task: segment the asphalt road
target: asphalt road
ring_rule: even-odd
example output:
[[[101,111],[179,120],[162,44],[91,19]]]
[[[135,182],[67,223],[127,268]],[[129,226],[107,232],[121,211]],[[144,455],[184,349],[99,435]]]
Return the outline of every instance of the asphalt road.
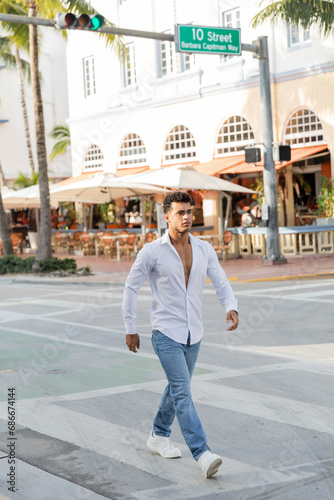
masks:
[[[233,283],[240,308],[240,329],[227,334],[224,313],[211,285],[206,287],[203,303],[205,334],[193,383],[193,397],[213,452],[222,455],[223,464],[218,474],[209,480],[204,479],[183,440],[176,421],[173,425],[172,441],[183,451],[182,459],[166,460],[146,449],[147,436],[165,384],[164,375],[151,347],[149,318],[150,288],[145,284],[139,296],[137,324],[142,342],[140,353],[134,354],[126,350],[120,307],[123,287],[120,283],[111,286],[34,283],[10,283],[0,280],[0,382],[0,499],[29,500],[167,499],[238,500],[315,500],[333,500],[334,493],[334,281],[325,279],[243,284]]]

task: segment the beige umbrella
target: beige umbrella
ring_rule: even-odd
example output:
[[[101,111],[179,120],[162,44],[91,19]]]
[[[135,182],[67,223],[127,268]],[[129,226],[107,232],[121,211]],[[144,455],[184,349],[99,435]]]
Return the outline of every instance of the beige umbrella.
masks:
[[[2,194],[3,202],[5,209],[12,209],[24,206],[30,208],[40,208],[40,201],[39,184],[18,190],[7,189],[5,193],[2,189]],[[50,193],[54,188],[55,184],[49,184]]]
[[[138,196],[160,192],[164,193],[166,190],[157,187],[145,182],[140,182],[130,181],[128,177],[126,179],[118,177],[111,173],[97,173],[83,180],[62,186],[56,187],[52,192],[50,196],[51,200],[60,202],[65,201],[92,203],[107,203],[114,199],[134,196]]]
[[[126,177],[128,182],[133,181],[147,183],[170,188],[196,190],[209,190],[229,192],[239,192],[253,194],[257,192],[252,190],[225,180],[209,175],[197,171],[196,168],[188,165],[176,165],[151,171],[147,171]]]
[[[113,199],[135,196],[140,196],[142,207],[142,229],[143,235],[146,231],[145,220],[145,215],[143,195],[152,194],[159,192],[165,193],[165,190],[144,182],[137,182],[128,180],[130,176],[123,178],[118,177],[111,173],[102,172],[94,174],[86,179],[62,186],[56,187],[52,192],[50,197],[53,202],[60,202],[65,201],[91,203],[95,203],[100,204],[109,202]]]
[[[251,194],[256,194],[256,191],[249,189],[219,178],[199,172],[194,167],[187,165],[176,165],[152,171],[147,171],[133,175],[128,177],[128,182],[146,182],[160,186],[165,186],[169,188],[196,190],[209,190],[218,191],[218,196],[224,196],[228,200],[226,212],[225,222],[223,225],[222,203],[218,203],[219,211],[219,236],[223,231],[223,226],[227,227],[228,215],[231,208],[231,196],[225,192],[239,192]]]

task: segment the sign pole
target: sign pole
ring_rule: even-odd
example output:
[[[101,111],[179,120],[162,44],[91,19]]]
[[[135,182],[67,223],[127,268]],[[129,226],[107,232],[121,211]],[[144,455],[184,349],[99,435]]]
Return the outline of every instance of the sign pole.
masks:
[[[262,127],[264,164],[263,179],[265,200],[269,213],[266,246],[267,253],[262,262],[269,265],[286,263],[286,258],[280,255],[280,251],[278,223],[277,196],[277,186],[275,164],[273,158],[273,136],[272,113],[269,62],[268,51],[268,41],[267,37],[259,37],[257,40],[259,49],[258,53],[260,77],[260,87],[261,103],[260,103]]]

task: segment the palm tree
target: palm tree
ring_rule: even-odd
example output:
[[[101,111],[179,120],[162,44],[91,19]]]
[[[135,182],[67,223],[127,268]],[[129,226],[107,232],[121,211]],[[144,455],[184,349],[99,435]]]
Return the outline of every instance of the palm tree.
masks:
[[[38,51],[38,43],[37,26],[30,24],[29,29],[30,60],[31,66],[31,74],[35,114],[35,122],[39,176],[40,198],[41,202],[39,243],[35,269],[38,270],[38,262],[51,257],[52,253],[51,240],[51,225],[49,188],[47,170],[47,163],[43,106],[39,74]],[[26,4],[28,7],[28,17],[36,17],[38,8],[40,17],[53,18],[57,12],[70,11],[77,13],[84,13],[93,14],[98,12],[95,9],[91,8],[90,4],[84,0],[14,0],[9,2],[8,0],[0,0],[0,9],[3,13],[27,15]],[[14,40],[20,40],[25,27],[24,25],[5,22],[5,27],[11,34]],[[118,39],[113,35],[100,35],[105,39],[107,44],[118,45],[114,42]]]
[[[2,195],[1,190],[4,185],[4,176],[1,164],[0,162],[0,229],[1,241],[4,255],[13,255],[14,253],[8,222],[5,210],[3,204]]]
[[[53,127],[50,133],[50,137],[58,141],[54,145],[49,158],[51,160],[62,154],[64,154],[71,143],[70,134],[69,128],[65,125],[57,125]]]
[[[33,176],[35,169],[32,151],[29,126],[27,109],[25,97],[24,84],[24,77],[26,76],[30,80],[30,64],[20,57],[20,48],[17,43],[14,43],[10,36],[5,36],[0,38],[0,57],[4,62],[7,67],[15,67],[18,72],[20,95],[21,104],[23,115],[26,143],[31,173]],[[22,48],[26,49],[26,41],[23,41]],[[13,55],[11,48],[14,47],[15,54]]]
[[[21,172],[20,171],[18,177],[14,180],[13,185],[14,187],[18,189],[22,189],[30,186],[38,184],[39,177],[37,172],[36,172],[30,177],[27,176]]]
[[[256,27],[268,20],[275,23],[284,22],[288,24],[297,25],[301,24],[305,29],[311,26],[316,26],[327,36],[334,31],[334,5],[333,1],[325,0],[282,0],[280,1],[272,1],[265,7],[253,18],[252,23],[253,27]],[[263,0],[260,5],[264,4]]]

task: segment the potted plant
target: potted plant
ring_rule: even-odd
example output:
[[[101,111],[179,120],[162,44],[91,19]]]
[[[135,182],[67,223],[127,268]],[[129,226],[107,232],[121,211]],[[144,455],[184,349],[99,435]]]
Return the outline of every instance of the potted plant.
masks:
[[[97,214],[99,219],[98,226],[99,224],[99,229],[104,229],[106,226],[106,224],[115,222],[114,205],[113,203],[107,203],[103,204],[99,204],[97,207]]]
[[[320,193],[318,197],[317,196],[318,212],[319,218],[317,218],[317,225],[334,225],[334,178],[329,179],[325,176],[321,176]]]

